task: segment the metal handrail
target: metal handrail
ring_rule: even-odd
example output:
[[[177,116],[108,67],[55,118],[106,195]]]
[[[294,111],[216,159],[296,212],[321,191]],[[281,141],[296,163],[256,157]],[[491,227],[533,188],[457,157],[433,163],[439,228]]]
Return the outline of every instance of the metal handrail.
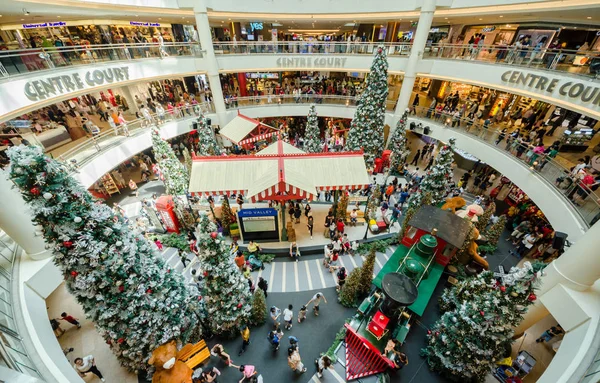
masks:
[[[299,104],[310,103],[321,104],[325,101],[326,104],[333,104],[356,107],[360,96],[323,95],[315,94],[303,94],[296,96],[289,94],[274,94],[272,95],[249,96],[233,98],[229,96],[226,100],[226,108],[235,108],[239,106],[248,107],[253,107],[274,104]],[[396,100],[386,100],[386,110],[393,111],[395,107]]]
[[[213,41],[213,46],[215,50],[215,54],[248,54],[252,53],[259,54],[281,53],[292,54],[317,54],[321,53],[330,54],[372,54],[375,48],[381,45],[386,47],[388,55],[403,55],[408,56],[412,47],[411,43],[368,42],[357,41],[347,42],[310,40],[310,41],[240,41],[233,42],[229,41],[224,42],[218,41]]]

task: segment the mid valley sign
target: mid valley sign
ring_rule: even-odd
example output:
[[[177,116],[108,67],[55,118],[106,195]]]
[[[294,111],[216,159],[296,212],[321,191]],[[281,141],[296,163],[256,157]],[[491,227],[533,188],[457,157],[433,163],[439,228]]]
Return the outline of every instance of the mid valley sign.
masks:
[[[587,105],[600,106],[600,87],[593,83],[583,83],[575,81],[568,81],[565,79],[551,78],[544,76],[512,70],[503,73],[501,77],[502,82],[516,85],[531,89],[540,93],[545,92],[551,95],[557,96],[559,95],[568,98],[577,100]]]
[[[276,63],[277,67],[282,68],[294,68],[298,67],[303,68],[341,68],[345,67],[346,62],[347,58],[331,57],[281,57],[276,59]]]
[[[53,76],[27,82],[24,87],[24,92],[28,99],[33,101],[37,101],[75,91],[122,81],[129,81],[129,68],[125,66],[123,67],[117,67],[102,69],[97,69],[72,73],[63,75]]]

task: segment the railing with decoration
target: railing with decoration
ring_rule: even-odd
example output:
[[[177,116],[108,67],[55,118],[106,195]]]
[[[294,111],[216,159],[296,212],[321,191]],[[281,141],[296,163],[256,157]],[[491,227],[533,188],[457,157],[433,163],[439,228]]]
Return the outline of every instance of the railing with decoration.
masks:
[[[304,94],[294,95],[286,94],[276,95],[271,95],[251,96],[234,98],[230,97],[226,97],[226,109],[242,107],[246,108],[253,107],[258,107],[268,105],[295,104],[309,104],[313,103],[317,105],[321,104],[345,106],[348,107],[356,107],[360,96],[323,95],[317,94]],[[397,101],[395,100],[386,100],[386,111],[393,111]]]
[[[0,78],[10,78],[32,72],[79,65],[92,65],[98,63],[121,60],[125,61],[131,60],[165,58],[171,56],[191,56],[202,57],[202,51],[198,43],[165,43],[161,45],[156,43],[130,44],[81,45],[56,47],[45,47],[30,49],[0,51]]]
[[[360,55],[371,55],[377,46],[382,45],[386,47],[388,55],[399,56],[406,56],[410,55],[411,43],[384,43],[352,42],[322,41],[313,40],[311,41],[261,41],[253,42],[249,41],[231,42],[213,42],[213,46],[216,54],[271,54],[275,53],[296,54],[337,54]]]

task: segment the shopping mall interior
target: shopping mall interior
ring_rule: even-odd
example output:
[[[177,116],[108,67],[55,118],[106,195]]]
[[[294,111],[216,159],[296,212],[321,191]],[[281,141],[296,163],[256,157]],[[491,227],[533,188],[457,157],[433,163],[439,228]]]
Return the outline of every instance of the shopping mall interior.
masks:
[[[249,1],[217,0],[13,0],[0,2],[0,381],[15,383],[148,382],[300,382],[499,382],[600,383],[600,154],[600,0],[430,0],[365,2],[356,0]]]

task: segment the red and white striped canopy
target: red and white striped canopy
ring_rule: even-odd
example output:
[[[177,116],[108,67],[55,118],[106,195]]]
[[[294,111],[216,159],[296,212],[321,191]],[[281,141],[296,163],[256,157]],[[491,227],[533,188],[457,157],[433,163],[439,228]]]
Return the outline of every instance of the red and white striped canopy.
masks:
[[[260,134],[255,136],[241,141],[237,144],[242,145],[259,141],[269,138],[276,135],[279,132],[270,132],[272,133]]]

